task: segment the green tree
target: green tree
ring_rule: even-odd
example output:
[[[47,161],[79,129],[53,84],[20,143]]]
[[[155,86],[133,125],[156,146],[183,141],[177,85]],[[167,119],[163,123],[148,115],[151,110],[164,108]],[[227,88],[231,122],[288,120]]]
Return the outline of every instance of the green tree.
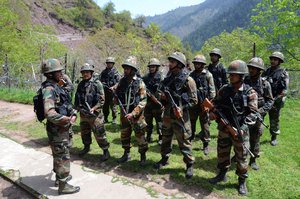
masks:
[[[108,3],[104,5],[103,9],[104,15],[107,19],[108,18],[112,17],[115,11],[115,7],[114,3],[110,2],[108,2]]]

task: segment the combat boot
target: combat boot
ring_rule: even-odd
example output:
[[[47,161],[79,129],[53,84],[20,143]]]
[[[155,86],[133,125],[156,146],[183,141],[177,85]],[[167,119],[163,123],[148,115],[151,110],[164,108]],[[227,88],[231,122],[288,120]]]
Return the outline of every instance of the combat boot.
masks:
[[[115,125],[117,124],[117,122],[116,118],[113,118],[112,124]]]
[[[108,149],[104,149],[103,151],[103,155],[101,157],[101,161],[105,161],[109,159],[110,158],[110,154]]]
[[[203,142],[203,150],[205,156],[206,154],[206,157],[209,153],[208,142]]]
[[[168,164],[168,160],[169,158],[167,156],[163,156],[160,161],[154,164],[153,167],[156,169],[160,169],[164,166]]]
[[[185,175],[186,179],[191,179],[193,176],[193,164],[186,164],[186,174]]]
[[[57,176],[55,182],[55,187],[59,186],[59,179],[58,181]],[[70,175],[66,178],[66,182],[70,181],[72,178],[72,176]]]
[[[153,140],[152,135],[153,134],[148,132],[146,137],[146,141],[149,143],[151,143]]]
[[[161,145],[162,143],[162,135],[160,134],[158,138],[158,142],[157,140],[158,145]]]
[[[277,143],[277,138],[276,140],[277,135],[272,135],[270,144],[273,146],[275,146],[279,143]]]
[[[80,187],[79,186],[75,186],[71,185],[66,182],[59,181],[59,186],[58,193],[59,195],[64,194],[71,194],[76,193],[80,191]]]
[[[146,153],[141,153],[140,156],[140,163],[139,161],[140,166],[144,166],[146,163]]]
[[[117,160],[118,163],[122,163],[126,162],[131,159],[130,155],[130,151],[129,150],[125,150],[123,156]]]
[[[220,171],[216,177],[209,179],[209,182],[212,184],[217,184],[219,182],[224,181],[222,182],[227,182],[227,179],[226,174],[228,170],[229,169],[223,169],[225,170],[220,170]]]
[[[259,167],[256,163],[256,158],[251,157],[250,160],[249,164],[253,170],[259,170]]]
[[[239,182],[238,186],[238,190],[239,194],[243,196],[247,195],[247,191],[246,182],[245,178],[243,178],[239,177],[238,180],[238,184]]]
[[[84,155],[90,151],[90,145],[84,145],[84,148],[80,151],[79,151],[78,155]]]

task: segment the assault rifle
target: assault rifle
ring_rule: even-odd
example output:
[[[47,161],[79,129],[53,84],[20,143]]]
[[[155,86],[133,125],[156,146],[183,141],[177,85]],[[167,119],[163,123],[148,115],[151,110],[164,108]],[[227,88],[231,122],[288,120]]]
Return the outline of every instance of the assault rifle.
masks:
[[[253,153],[250,150],[245,144],[242,138],[241,132],[233,127],[228,120],[224,114],[215,108],[215,106],[206,98],[203,103],[203,106],[213,113],[217,118],[220,123],[226,128],[233,138],[235,140],[241,142],[244,148],[248,151],[251,156],[251,157],[255,157]]]
[[[89,104],[87,103],[89,102],[85,102],[87,109],[86,109],[84,105],[80,105],[80,112],[81,112],[86,115],[91,115],[89,116],[97,117],[97,115],[91,112],[91,108]]]
[[[155,102],[154,103],[159,105],[161,109],[164,109],[164,107],[160,101],[153,95],[149,89],[146,89],[147,96],[151,99],[151,101]]]
[[[268,129],[269,129],[269,125],[265,124],[261,115],[259,112],[256,112],[257,120]]]
[[[183,129],[184,129],[185,133],[187,133],[187,130],[184,125],[185,124],[182,113],[181,113],[180,109],[175,102],[169,90],[165,88],[164,94],[165,92],[166,96],[169,100],[171,104],[171,106],[173,110],[173,112],[176,118],[181,121]]]

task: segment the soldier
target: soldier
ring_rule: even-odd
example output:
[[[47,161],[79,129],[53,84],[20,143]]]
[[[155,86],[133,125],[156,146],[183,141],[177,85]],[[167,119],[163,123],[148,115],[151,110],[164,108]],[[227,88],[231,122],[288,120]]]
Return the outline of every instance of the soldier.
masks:
[[[72,177],[70,174],[70,156],[68,144],[69,140],[69,129],[72,123],[75,123],[76,119],[76,113],[72,106],[71,97],[57,84],[63,77],[62,71],[63,69],[59,60],[55,59],[47,59],[42,65],[42,72],[47,79],[42,84],[42,90],[44,106],[44,110],[45,116],[47,120],[46,127],[50,145],[52,150],[54,171],[56,174],[56,184],[58,181],[58,194],[69,194],[78,192],[80,188],[76,186],[73,186],[67,183]]]
[[[111,156],[108,150],[109,146],[109,143],[107,139],[105,130],[104,125],[104,121],[102,112],[102,108],[104,103],[105,96],[103,87],[102,83],[98,80],[94,81],[92,77],[94,70],[93,66],[87,63],[85,63],[81,68],[81,72],[83,80],[78,84],[77,90],[75,96],[75,108],[80,111],[80,122],[81,136],[84,147],[79,153],[79,155],[83,155],[89,152],[92,141],[91,134],[91,130],[93,131],[97,142],[99,146],[103,150],[103,154],[100,160],[105,161]]]
[[[219,59],[222,57],[220,49],[216,48],[215,48],[210,52],[209,56],[210,55],[211,62],[208,67],[209,72],[212,73],[216,90],[217,92],[223,85],[228,84],[228,81],[226,76],[226,72],[225,68],[222,63],[219,62]]]
[[[159,89],[161,90],[161,99],[165,105],[165,108],[163,118],[162,137],[161,152],[162,159],[154,164],[154,168],[159,169],[168,164],[168,160],[172,149],[172,140],[174,133],[176,137],[179,145],[180,150],[183,155],[183,160],[186,165],[186,173],[185,175],[187,179],[192,178],[193,174],[193,170],[194,158],[192,155],[192,145],[189,139],[191,136],[191,132],[189,112],[188,109],[196,104],[197,104],[197,90],[195,81],[185,73],[183,71],[184,66],[185,68],[186,60],[185,55],[180,52],[175,52],[168,57],[169,63],[169,75],[163,80]]]
[[[143,77],[143,80],[146,86],[147,90],[147,104],[145,108],[145,114],[144,112],[146,122],[147,124],[147,141],[148,143],[152,142],[153,120],[154,117],[156,121],[156,125],[158,136],[159,134],[158,143],[161,144],[161,137],[162,119],[163,107],[161,103],[157,100],[157,89],[162,79],[161,73],[159,72],[160,62],[157,58],[151,58],[148,64],[149,73]]]
[[[271,140],[270,144],[273,146],[277,146],[277,137],[280,133],[279,122],[280,113],[281,109],[284,105],[286,97],[288,91],[289,77],[288,73],[285,69],[281,68],[280,69],[280,64],[284,62],[284,55],[280,52],[273,52],[270,57],[271,67],[269,68],[264,72],[263,72],[262,76],[267,78],[271,85],[272,90],[272,94],[274,98],[274,104],[269,113],[270,128]]]
[[[210,100],[214,98],[216,94],[215,89],[213,77],[211,73],[206,69],[204,69],[204,68],[207,63],[206,64],[206,59],[204,55],[196,55],[192,62],[194,65],[195,70],[190,74],[190,77],[192,77],[196,83],[197,87],[198,104],[192,107],[189,112],[190,112],[191,123],[192,135],[190,139],[191,141],[193,140],[195,136],[196,126],[196,122],[199,116],[200,123],[201,127],[200,138],[202,140],[203,144],[203,150],[205,155],[208,155],[209,151],[208,146],[210,139],[209,123],[208,110],[205,110],[202,104],[205,98],[207,98]]]
[[[249,133],[248,126],[254,125],[256,123],[257,101],[257,94],[250,86],[243,83],[245,76],[248,72],[247,66],[245,62],[240,60],[236,60],[231,62],[228,69],[230,84],[223,86],[216,97],[213,101],[217,110],[228,120],[230,126],[238,133],[233,136],[227,124],[226,126],[219,117],[217,120],[218,124],[218,138],[217,145],[218,167],[220,171],[217,176],[209,180],[210,183],[215,184],[222,181],[227,181],[226,174],[230,165],[230,156],[231,146],[233,145],[237,163],[236,173],[239,177],[238,180],[239,184],[238,189],[239,194],[243,195],[247,195],[246,179],[248,176],[248,169],[247,158],[249,142]],[[210,117],[214,119],[214,116]]]
[[[116,94],[115,98],[117,99],[122,111],[120,119],[121,123],[121,138],[122,148],[124,149],[124,153],[122,157],[118,159],[118,163],[122,163],[126,162],[131,159],[130,155],[131,141],[131,135],[133,129],[138,143],[138,151],[140,154],[140,164],[141,166],[145,165],[146,161],[146,152],[148,149],[148,145],[145,138],[146,127],[147,125],[145,121],[143,112],[145,108],[147,101],[146,87],[142,79],[137,77],[136,73],[138,69],[136,57],[132,56],[129,56],[122,65],[124,72],[124,77],[122,77],[119,83],[112,88]]]
[[[250,86],[257,92],[258,98],[258,113],[259,113],[262,120],[266,114],[272,107],[273,103],[273,99],[272,92],[270,84],[266,79],[261,77],[261,70],[265,70],[263,61],[260,57],[255,57],[251,59],[247,65],[249,70],[249,76],[246,77],[244,82]],[[253,153],[255,157],[251,157],[250,160],[249,165],[250,165],[252,169],[257,170],[260,168],[259,167],[256,163],[256,158],[259,157],[260,137],[262,135],[263,131],[263,125],[261,121],[257,121],[255,125],[249,128],[250,138],[250,149],[252,153]]]
[[[109,108],[111,108],[113,120],[112,123],[115,124],[116,124],[117,111],[117,107],[116,106],[113,102],[113,94],[111,90],[109,88],[114,86],[115,85],[119,82],[121,76],[120,75],[116,68],[114,66],[115,62],[115,58],[113,57],[108,57],[106,60],[106,69],[101,72],[100,76],[100,80],[104,86],[105,96],[105,102],[103,108],[104,118],[104,122],[106,123],[108,122]]]

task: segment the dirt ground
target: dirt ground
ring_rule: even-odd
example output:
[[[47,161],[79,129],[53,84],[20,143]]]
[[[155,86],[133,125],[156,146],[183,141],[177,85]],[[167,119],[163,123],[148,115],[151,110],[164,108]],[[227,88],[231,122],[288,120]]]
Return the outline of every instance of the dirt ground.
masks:
[[[143,187],[150,187],[156,191],[170,196],[180,196],[187,199],[192,198],[199,198],[216,199],[223,198],[218,195],[214,193],[209,193],[205,190],[198,187],[195,187],[183,185],[174,182],[168,178],[164,178],[157,181],[152,181],[150,176],[144,174],[127,172],[117,167],[115,168],[110,168],[108,172],[105,172],[105,174],[113,176],[121,176],[122,178],[126,178],[138,184],[143,184]],[[34,122],[35,116],[33,110],[33,106],[15,103],[11,103],[0,100],[0,119],[9,122]],[[12,131],[0,126],[0,133],[18,142],[19,143],[38,150],[51,154],[51,150],[44,141],[44,143],[38,140],[34,140],[30,139],[26,133],[21,131]],[[104,163],[100,163],[96,165],[87,162],[83,162],[80,158],[76,157],[72,158],[73,163],[90,167],[91,169],[96,168],[103,167],[105,171],[108,166]],[[4,187],[0,181],[0,189],[2,193],[5,191],[7,195],[14,193],[14,189],[18,189],[18,187],[12,189],[13,185],[8,185],[9,188]],[[14,198],[20,198],[18,197],[8,197],[9,199]],[[147,182],[145,185],[145,181]]]
[[[5,179],[0,176],[0,191],[1,189],[0,198],[3,199],[33,199],[36,197],[34,197],[19,187],[17,186]]]

